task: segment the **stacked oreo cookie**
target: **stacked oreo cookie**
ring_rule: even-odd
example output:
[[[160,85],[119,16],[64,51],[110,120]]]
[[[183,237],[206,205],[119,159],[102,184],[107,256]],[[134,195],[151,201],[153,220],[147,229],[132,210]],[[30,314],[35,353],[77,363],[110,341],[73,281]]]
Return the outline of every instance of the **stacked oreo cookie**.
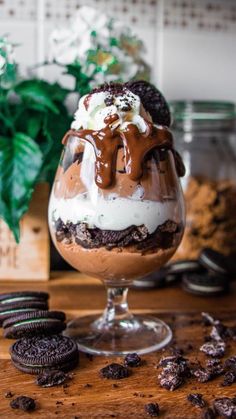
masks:
[[[49,311],[48,303],[49,295],[43,292],[27,291],[19,292],[4,294],[0,294],[0,324],[3,328],[3,337],[11,339],[19,339],[10,347],[10,352],[13,365],[18,369],[24,372],[32,374],[39,374],[45,371],[68,371],[72,369],[77,365],[79,357],[77,346],[72,339],[60,334],[66,327],[66,317],[64,312],[58,311]]]
[[[226,256],[209,248],[202,249],[202,251],[198,259],[190,260],[181,260],[167,264],[166,266],[159,271],[149,275],[147,277],[134,281],[135,288],[146,288],[163,287],[175,282],[181,282],[183,289],[187,292],[202,296],[213,296],[221,294],[229,290],[230,281],[236,277],[236,263],[235,258]]]

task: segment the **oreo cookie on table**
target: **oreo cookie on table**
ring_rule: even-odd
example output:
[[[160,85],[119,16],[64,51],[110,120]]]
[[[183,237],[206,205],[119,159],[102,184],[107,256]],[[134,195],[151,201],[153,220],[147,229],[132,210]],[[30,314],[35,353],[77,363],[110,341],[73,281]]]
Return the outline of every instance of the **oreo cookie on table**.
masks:
[[[228,283],[224,277],[217,275],[211,275],[208,273],[187,273],[183,275],[182,286],[185,291],[198,295],[203,296],[215,296],[223,293],[228,290]]]
[[[138,279],[133,282],[134,287],[140,289],[146,289],[159,288],[170,285],[177,282],[181,280],[183,274],[190,272],[205,272],[206,270],[200,264],[197,260],[180,260],[170,263],[169,263],[162,268],[158,271],[150,274],[142,278]]]
[[[14,316],[18,314],[38,310],[48,310],[48,300],[49,296],[47,293],[41,292],[28,291],[19,292],[0,294],[0,326],[2,325],[3,321],[10,317]]]
[[[14,366],[21,371],[30,374],[40,374],[44,371],[54,370],[69,371],[77,366],[79,359],[79,352],[76,343],[71,338],[60,335],[52,335],[50,336],[41,336],[25,337],[16,341],[10,349],[11,359]]]
[[[52,334],[60,333],[66,328],[65,317],[65,313],[58,311],[36,311],[19,314],[13,317],[6,319],[3,323],[3,335],[5,338],[16,339],[26,336],[32,336]]]
[[[221,253],[214,250],[210,248],[204,248],[201,253],[199,257],[199,261],[202,265],[203,266],[210,271],[214,272],[219,275],[228,276],[232,276],[230,277],[236,276],[236,263],[235,258],[228,256],[226,256]]]

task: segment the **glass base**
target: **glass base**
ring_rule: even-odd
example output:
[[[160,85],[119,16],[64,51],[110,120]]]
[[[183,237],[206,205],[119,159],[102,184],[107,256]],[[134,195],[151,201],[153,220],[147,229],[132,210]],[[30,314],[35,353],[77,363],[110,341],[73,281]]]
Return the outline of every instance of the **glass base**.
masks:
[[[69,322],[64,334],[74,339],[77,343],[79,350],[96,355],[103,355],[107,356],[114,355],[118,356],[133,352],[140,354],[146,354],[160,349],[167,345],[172,340],[172,332],[168,325],[162,321],[154,317],[138,316],[131,315],[128,319],[122,319],[110,323],[104,322],[104,317],[97,318],[97,316],[91,315],[84,317],[78,318]]]

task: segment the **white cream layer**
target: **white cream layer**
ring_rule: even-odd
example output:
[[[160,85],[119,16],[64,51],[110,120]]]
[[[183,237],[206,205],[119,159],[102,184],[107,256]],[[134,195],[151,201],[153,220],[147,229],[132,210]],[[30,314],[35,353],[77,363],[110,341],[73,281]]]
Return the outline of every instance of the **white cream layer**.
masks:
[[[115,230],[122,230],[133,225],[136,226],[145,225],[150,234],[154,232],[158,226],[162,224],[169,219],[179,222],[179,209],[177,203],[174,201],[159,202],[146,200],[136,200],[129,198],[123,198],[112,196],[108,199],[98,196],[96,201],[87,198],[86,195],[78,195],[72,199],[55,198],[52,192],[49,207],[50,220],[56,220],[60,217],[64,223],[71,222],[75,224],[79,222],[86,222],[90,228],[96,227],[100,229]]]

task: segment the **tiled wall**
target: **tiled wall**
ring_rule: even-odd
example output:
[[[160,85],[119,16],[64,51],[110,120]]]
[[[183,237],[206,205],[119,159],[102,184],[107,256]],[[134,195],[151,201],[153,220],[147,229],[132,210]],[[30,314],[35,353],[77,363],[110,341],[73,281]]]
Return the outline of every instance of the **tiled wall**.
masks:
[[[153,78],[163,90],[168,98],[183,98],[224,99],[236,101],[235,77],[236,61],[236,0],[0,0],[0,34],[8,33],[17,45],[17,57],[24,67],[39,61],[43,61],[47,53],[47,41],[49,33],[55,25],[68,24],[75,10],[84,4],[93,6],[108,11],[112,15],[122,20],[134,30],[144,41],[147,47],[146,58],[152,67]],[[50,77],[55,75],[50,73]]]

